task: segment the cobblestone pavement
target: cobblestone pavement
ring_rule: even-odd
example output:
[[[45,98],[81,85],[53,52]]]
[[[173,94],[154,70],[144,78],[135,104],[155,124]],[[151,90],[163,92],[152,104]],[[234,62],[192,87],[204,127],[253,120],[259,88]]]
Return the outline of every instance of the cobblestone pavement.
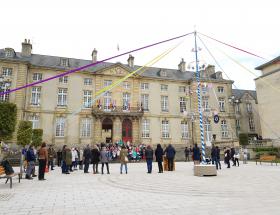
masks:
[[[69,215],[74,214],[139,214],[143,215],[150,214],[201,214],[205,215],[230,214],[280,214],[280,188],[279,183],[280,167],[267,164],[257,165],[251,163],[228,169],[224,168],[219,172],[217,177],[194,177],[192,163],[176,162],[176,171],[157,174],[157,164],[153,163],[153,174],[146,174],[146,163],[128,163],[129,174],[119,174],[119,164],[110,164],[111,174],[99,175],[85,174],[81,171],[76,171],[68,175],[62,175],[59,167],[46,174],[46,181],[30,180],[23,179],[20,184],[14,179],[13,189],[9,189],[9,185],[5,184],[5,180],[0,180],[0,214],[65,214]]]

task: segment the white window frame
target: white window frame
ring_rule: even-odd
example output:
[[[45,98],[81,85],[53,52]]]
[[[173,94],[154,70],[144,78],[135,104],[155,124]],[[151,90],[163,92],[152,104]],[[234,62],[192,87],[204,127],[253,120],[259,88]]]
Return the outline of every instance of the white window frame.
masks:
[[[240,125],[240,120],[238,119],[236,119],[236,128],[239,132],[241,130]]]
[[[164,92],[168,91],[168,85],[164,84],[161,84],[161,91],[166,91]]]
[[[185,93],[186,91],[186,87],[184,86],[179,86],[179,90],[177,90],[181,93]]]
[[[168,108],[169,110],[168,103],[168,96],[161,96],[161,111],[164,112],[168,112],[169,111]]]
[[[181,121],[181,135],[182,139],[188,139],[189,137],[188,123],[185,121]]]
[[[34,81],[38,81],[42,80],[42,73],[33,73],[32,80]]]
[[[248,113],[252,113],[252,104],[250,103],[246,103],[246,109]]]
[[[29,117],[29,121],[32,122],[32,129],[38,129],[40,127],[39,124],[39,116],[35,114],[34,115],[30,115]]]
[[[67,95],[68,89],[66,88],[58,88],[57,102],[57,106],[67,106]]]
[[[40,106],[41,88],[42,87],[34,86],[36,87],[32,87],[31,90],[31,94],[30,99],[31,99],[30,101],[31,105],[38,106]]]
[[[92,78],[84,78],[84,85],[92,85]]]
[[[169,127],[169,121],[167,120],[162,120],[162,127],[161,125],[162,131],[161,130],[162,136],[161,134],[162,138],[167,139],[165,138],[170,138]]]
[[[13,70],[12,68],[3,67],[2,70],[2,76],[4,77],[8,77],[12,76]]]
[[[226,120],[221,120],[221,126],[222,138],[227,138],[228,136],[228,129]]]
[[[124,81],[123,84],[124,89],[130,89],[130,82],[126,81]]]
[[[104,80],[104,87],[107,87],[111,85],[112,84],[112,80]]]
[[[236,103],[235,106],[235,111],[236,113],[240,113],[240,103]]]
[[[68,76],[63,76],[59,78],[59,83],[66,84],[68,83]]]
[[[218,88],[218,93],[224,93],[225,91],[224,92],[224,87],[220,86],[216,87]]]
[[[249,121],[248,119],[249,123],[249,127],[250,131],[255,131],[255,125],[253,117],[249,117]]]
[[[220,112],[225,112],[225,99],[223,98],[219,98],[219,108]]]
[[[92,91],[88,90],[84,90],[83,93],[83,107],[86,108],[91,108],[92,106]]]
[[[142,138],[150,138],[150,120],[146,119],[145,118],[142,122]]]
[[[210,111],[209,101],[208,98],[202,98],[202,105],[203,111],[208,112]]]
[[[57,117],[56,119],[55,134],[56,137],[64,137],[65,135],[65,131],[66,121],[65,117]]]
[[[127,110],[125,111],[129,110],[129,108],[131,104],[130,105],[131,98],[131,94],[126,92],[124,93],[123,94],[123,110]]]
[[[187,102],[185,97],[181,97],[179,99],[179,103],[180,111],[182,114],[185,110],[186,112],[186,104]]]
[[[92,135],[92,119],[90,118],[83,118],[81,119],[80,136],[82,138],[90,138]]]
[[[104,110],[107,111],[111,111],[112,99],[112,92],[106,92],[104,95]]]
[[[204,125],[205,138],[206,142],[211,142],[212,140],[212,132],[211,123],[210,121],[206,119]]]
[[[144,111],[149,111],[149,94],[141,94],[141,101],[142,107]]]
[[[149,88],[149,83],[141,83],[140,86],[141,90],[148,90]]]

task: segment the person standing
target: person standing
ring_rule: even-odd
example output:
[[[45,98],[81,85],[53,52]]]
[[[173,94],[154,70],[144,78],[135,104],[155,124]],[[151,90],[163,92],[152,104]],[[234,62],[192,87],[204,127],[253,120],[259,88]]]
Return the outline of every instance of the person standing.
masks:
[[[83,170],[83,150],[81,149],[79,149],[79,170]]]
[[[51,165],[51,170],[54,170],[54,160],[56,153],[52,145],[50,145],[50,147],[48,149],[48,169]]]
[[[211,155],[212,165],[216,164],[214,165],[216,165],[216,169],[218,169],[217,158],[217,150],[215,146],[214,145],[213,143],[211,150]]]
[[[32,173],[34,168],[35,168],[35,164],[36,158],[33,150],[33,146],[31,144],[27,152],[26,153],[26,158],[28,166],[27,167],[26,174],[25,178],[30,180],[34,179],[31,176]]]
[[[219,169],[221,169],[220,156],[220,150],[218,146],[216,146],[217,159],[216,160],[216,168],[217,170],[219,166]]]
[[[227,164],[227,168],[231,168],[230,167],[231,153],[229,148],[228,147],[225,151],[225,163]]]
[[[174,159],[176,152],[174,148],[170,143],[166,149],[165,148],[164,154],[166,154],[166,157],[168,161],[168,171],[173,171],[174,169]]]
[[[57,166],[60,167],[62,162],[62,151],[59,149],[57,152]]]
[[[186,162],[191,160],[189,158],[190,151],[187,146],[184,151],[185,155],[185,160]]]
[[[200,150],[197,145],[196,143],[193,149],[193,153],[194,165],[199,165],[200,163]]]
[[[89,167],[90,161],[92,154],[91,156],[91,151],[89,146],[88,144],[84,150],[83,155],[84,160],[83,158],[84,162],[84,173],[89,173],[88,169],[89,171]]]
[[[234,157],[235,153],[235,149],[233,148],[231,148],[230,151],[230,159],[232,160],[233,164],[233,166],[237,166],[236,165]]]
[[[234,159],[235,167],[238,163],[238,168],[239,166],[239,160],[240,156],[238,152],[237,151],[234,155]]]
[[[158,163],[158,167],[159,171],[158,173],[163,173],[163,164],[162,166],[164,152],[163,149],[160,144],[157,144],[157,147],[155,151],[156,162]]]
[[[66,152],[66,174],[70,174],[69,171],[70,170],[71,172],[70,166],[71,168],[72,162],[72,153],[70,148],[68,147],[65,148]]]
[[[68,174],[67,171],[68,173],[66,162],[66,147],[68,146],[64,145],[61,152],[61,158],[62,162],[61,165],[62,173],[64,174]]]
[[[246,147],[245,147],[243,151],[243,164],[247,164],[248,155],[248,151]]]
[[[145,151],[145,155],[146,159],[148,172],[147,173],[151,174],[152,172],[152,168],[153,154],[153,150],[150,145],[148,145]]]
[[[48,162],[48,152],[46,148],[46,144],[47,143],[43,142],[40,149],[39,150],[38,154],[39,162],[39,170],[38,179],[41,180],[47,180],[44,178],[45,170],[46,166]]]
[[[99,173],[98,170],[98,164],[100,160],[100,153],[98,148],[95,144],[91,152],[92,157],[93,169],[93,174],[97,174]]]
[[[101,149],[100,156],[101,160],[100,158],[102,164],[101,169],[101,173],[104,174],[104,163],[106,166],[107,170],[107,174],[110,174],[109,169],[109,154],[104,144]]]
[[[124,165],[125,167],[125,171],[127,175],[128,170],[127,166],[128,160],[128,151],[124,145],[121,147],[120,156],[120,160],[121,164],[120,169],[120,174],[122,174],[122,171]]]
[[[70,171],[77,170],[77,162],[78,156],[77,152],[75,148],[73,148],[71,149],[72,159],[72,164],[70,170]]]

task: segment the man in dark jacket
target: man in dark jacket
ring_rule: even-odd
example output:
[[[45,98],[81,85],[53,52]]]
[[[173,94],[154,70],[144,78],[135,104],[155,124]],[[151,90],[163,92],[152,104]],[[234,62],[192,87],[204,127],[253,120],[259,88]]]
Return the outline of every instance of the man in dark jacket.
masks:
[[[174,164],[173,166],[174,160],[174,159],[176,152],[174,148],[170,143],[166,149],[165,148],[164,154],[166,154],[166,158],[168,159],[168,171],[173,171],[174,169]]]
[[[213,145],[211,149],[211,155],[212,165],[214,165],[215,164],[217,168],[217,150],[215,146]]]
[[[233,164],[233,166],[236,166],[236,163],[234,157],[235,153],[235,149],[233,148],[231,148],[230,153],[230,159],[232,160]]]
[[[147,165],[148,172],[146,173],[152,173],[152,167],[153,155],[153,151],[150,145],[148,145],[146,151],[145,149],[145,154]]]
[[[33,178],[32,179],[31,175],[33,171],[34,168],[35,170],[35,166],[36,157],[34,153],[33,146],[31,145],[26,153],[26,158],[28,166],[27,167],[26,175],[26,179],[32,180]],[[34,173],[35,171],[34,169]]]
[[[84,166],[84,173],[89,173],[88,171],[91,157],[92,157],[91,151],[89,145],[87,145],[87,146],[84,150],[83,154]]]
[[[157,149],[156,147],[155,154],[156,160],[158,163],[159,173],[163,173],[163,165],[162,167],[163,155],[164,155],[163,150],[160,144],[157,144]]]

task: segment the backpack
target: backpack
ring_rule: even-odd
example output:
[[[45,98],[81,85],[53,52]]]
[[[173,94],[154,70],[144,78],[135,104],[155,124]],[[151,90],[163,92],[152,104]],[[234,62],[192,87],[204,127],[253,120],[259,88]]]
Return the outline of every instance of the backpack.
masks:
[[[10,175],[14,173],[14,171],[12,167],[8,161],[7,160],[3,160],[1,163],[1,164],[4,168],[5,172],[6,175]]]

